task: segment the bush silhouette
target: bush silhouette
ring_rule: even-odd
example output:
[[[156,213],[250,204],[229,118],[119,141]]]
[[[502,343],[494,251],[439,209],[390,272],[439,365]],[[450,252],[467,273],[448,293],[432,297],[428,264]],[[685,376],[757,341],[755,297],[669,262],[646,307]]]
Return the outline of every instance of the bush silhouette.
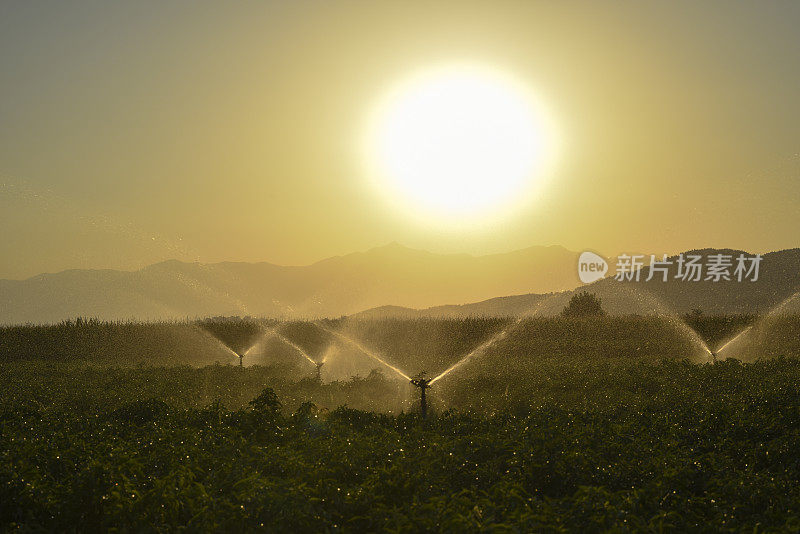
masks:
[[[562,316],[567,317],[591,317],[604,316],[605,312],[602,308],[600,299],[595,295],[586,291],[583,291],[572,296],[568,304],[562,312]]]

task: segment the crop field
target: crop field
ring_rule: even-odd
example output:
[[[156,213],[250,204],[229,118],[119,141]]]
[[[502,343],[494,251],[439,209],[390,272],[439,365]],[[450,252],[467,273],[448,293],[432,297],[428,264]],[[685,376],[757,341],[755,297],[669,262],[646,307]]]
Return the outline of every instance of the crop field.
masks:
[[[629,317],[431,320],[335,320],[287,323],[235,318],[169,323],[107,323],[79,320],[58,325],[3,327],[0,336],[0,529],[25,531],[104,530],[141,531],[209,530],[324,531],[670,531],[791,531],[800,529],[793,505],[800,497],[800,344],[797,317],[686,317],[680,321],[634,316]],[[428,377],[443,375],[428,388],[428,417],[419,414],[419,391],[404,378],[424,371]],[[716,350],[747,330],[714,360],[700,345]],[[313,362],[324,362],[318,378]],[[699,343],[685,328],[699,333]]]

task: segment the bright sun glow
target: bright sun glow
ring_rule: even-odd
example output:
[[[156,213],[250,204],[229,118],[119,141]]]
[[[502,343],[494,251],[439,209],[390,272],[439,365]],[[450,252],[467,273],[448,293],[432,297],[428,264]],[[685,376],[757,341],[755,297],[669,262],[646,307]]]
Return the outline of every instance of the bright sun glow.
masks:
[[[461,220],[496,213],[519,203],[531,194],[552,153],[552,137],[535,99],[517,84],[503,75],[486,69],[459,66],[435,69],[417,76],[402,84],[383,101],[372,118],[368,139],[368,148],[372,174],[381,178],[381,190],[413,213]]]

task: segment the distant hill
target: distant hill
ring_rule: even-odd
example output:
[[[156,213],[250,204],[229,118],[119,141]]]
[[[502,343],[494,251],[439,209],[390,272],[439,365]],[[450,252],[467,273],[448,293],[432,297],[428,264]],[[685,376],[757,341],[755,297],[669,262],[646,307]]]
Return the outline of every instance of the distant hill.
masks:
[[[478,302],[459,305],[444,305],[431,307],[423,309],[414,309],[396,306],[382,306],[363,311],[352,315],[353,318],[368,319],[403,318],[404,319],[424,317],[444,318],[489,317],[496,316],[500,317],[524,315],[534,309],[539,304],[551,299],[563,300],[566,295],[572,292],[566,292],[543,294],[531,294],[497,297]]]
[[[361,312],[354,316],[365,318],[382,318],[492,316],[516,316],[534,313],[547,316],[560,313],[575,291],[589,291],[601,298],[603,307],[610,314],[688,313],[696,309],[708,314],[764,313],[789,300],[782,309],[795,312],[800,310],[800,249],[791,249],[764,254],[756,282],[731,280],[687,282],[670,277],[665,283],[656,276],[648,283],[649,267],[642,269],[639,282],[619,282],[615,280],[613,265],[608,278],[575,289],[546,295],[528,294],[495,298],[469,304],[431,307],[424,309],[411,309],[383,306]],[[727,254],[737,256],[744,251],[726,249],[689,250],[685,254],[701,255],[704,259],[713,254]],[[677,272],[673,266],[672,274]]]
[[[25,280],[0,280],[0,324],[57,322],[68,317],[84,316],[105,319],[160,319],[230,315],[248,315],[292,318],[352,315],[363,317],[415,317],[516,316],[534,311],[551,316],[561,311],[575,289],[596,292],[609,314],[652,313],[656,310],[686,313],[696,308],[708,313],[757,313],[768,310],[800,289],[800,248],[764,254],[758,281],[685,282],[678,280],[621,283],[609,278],[581,287],[576,273],[577,254],[562,247],[533,247],[504,254],[482,256],[434,254],[393,244],[363,252],[330,258],[307,266],[282,266],[266,263],[232,263],[203,264],[168,261],[131,272],[108,270],[74,270],[36,276]],[[737,255],[742,251],[707,249],[686,252],[706,256],[717,253]],[[645,279],[649,271],[645,268],[641,278]]]
[[[93,270],[71,270],[53,274],[43,274],[24,280],[0,280],[0,324],[57,322],[65,318],[83,316],[104,319],[160,319],[230,315],[245,315],[283,317],[312,317],[349,315],[365,309],[385,305],[414,308],[479,301],[502,295],[553,292],[571,289],[579,284],[576,272],[577,253],[558,246],[534,247],[503,254],[476,256],[461,254],[438,254],[412,249],[394,243],[367,251],[329,258],[308,266],[283,266],[266,263],[226,263],[208,264],[168,261],[149,266],[137,271]]]

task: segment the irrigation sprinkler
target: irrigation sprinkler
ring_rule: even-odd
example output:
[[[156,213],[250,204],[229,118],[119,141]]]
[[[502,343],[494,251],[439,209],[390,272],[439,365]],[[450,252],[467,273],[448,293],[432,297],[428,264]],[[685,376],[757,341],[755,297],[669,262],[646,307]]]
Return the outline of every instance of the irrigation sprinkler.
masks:
[[[243,361],[244,353],[241,353],[237,351],[235,353],[239,358],[239,366],[242,367],[243,367]]]
[[[322,366],[326,363],[323,361],[321,362],[315,362],[316,370],[316,379],[318,383],[322,383],[321,376],[321,370]]]
[[[420,373],[420,374],[410,380],[411,384],[419,388],[421,396],[420,401],[421,413],[423,418],[426,418],[427,414],[427,408],[426,391],[430,386],[431,379],[427,379],[424,377],[424,373]]]

